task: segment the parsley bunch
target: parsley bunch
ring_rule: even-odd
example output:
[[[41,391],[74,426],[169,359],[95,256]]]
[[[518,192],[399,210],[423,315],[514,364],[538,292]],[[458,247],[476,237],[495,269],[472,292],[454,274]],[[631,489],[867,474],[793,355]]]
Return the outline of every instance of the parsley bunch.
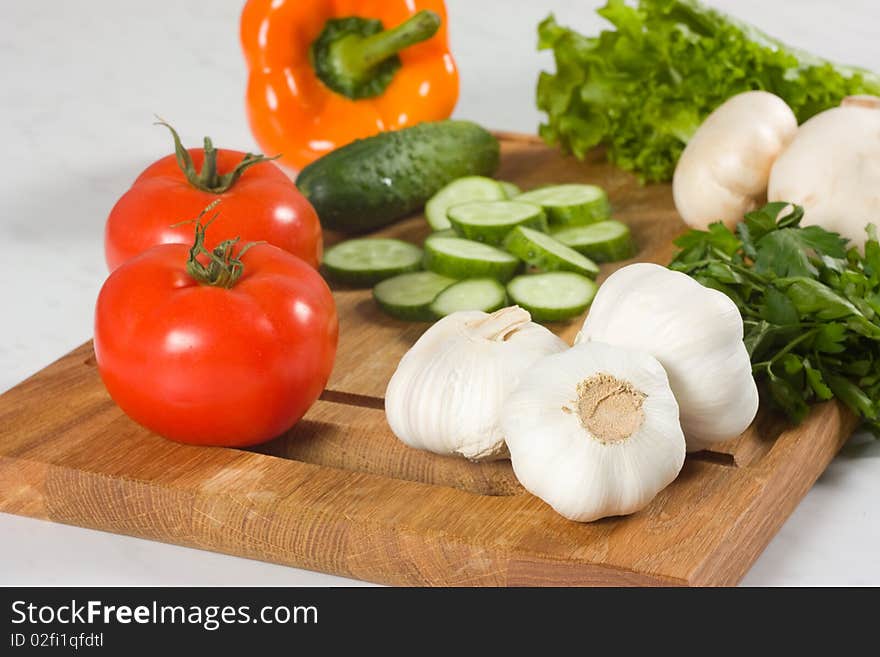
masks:
[[[800,227],[803,208],[779,201],[747,214],[734,232],[717,222],[706,231],[691,230],[674,242],[681,249],[669,266],[728,296],[737,304],[744,321],[744,339],[757,380],[766,384],[773,402],[795,422],[805,419],[811,403],[836,398],[845,403],[875,435],[880,436],[880,244],[874,224],[867,225],[868,238],[863,254],[856,248],[847,248],[847,240],[818,226]]]

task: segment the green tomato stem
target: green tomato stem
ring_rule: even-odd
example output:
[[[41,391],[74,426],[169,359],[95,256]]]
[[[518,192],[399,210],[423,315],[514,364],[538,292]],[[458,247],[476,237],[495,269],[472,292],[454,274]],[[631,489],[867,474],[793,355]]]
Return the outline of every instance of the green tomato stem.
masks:
[[[208,228],[220,214],[216,212],[209,220],[203,223],[201,219],[219,203],[219,198],[206,207],[196,219],[183,222],[195,224],[195,236],[186,264],[186,272],[200,284],[228,289],[233,287],[244,272],[244,264],[241,259],[244,254],[254,246],[263,242],[251,242],[236,250],[240,237],[224,240],[212,250],[205,248],[206,233]],[[203,263],[198,256],[207,256],[208,264]]]
[[[183,145],[177,131],[169,124],[161,119],[155,124],[164,126],[171,132],[174,142],[176,159],[181,170],[190,184],[202,191],[214,194],[222,194],[229,190],[238,180],[245,171],[253,165],[277,159],[281,154],[270,157],[259,154],[246,153],[241,162],[230,172],[220,175],[217,166],[217,158],[219,151],[213,147],[212,140],[208,137],[204,137],[204,160],[201,171],[196,171],[195,167],[189,152]]]

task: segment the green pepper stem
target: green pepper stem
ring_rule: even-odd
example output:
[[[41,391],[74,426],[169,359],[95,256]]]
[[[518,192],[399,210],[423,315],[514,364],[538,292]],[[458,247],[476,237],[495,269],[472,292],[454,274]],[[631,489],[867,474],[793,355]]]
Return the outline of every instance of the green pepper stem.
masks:
[[[349,36],[341,39],[332,46],[332,55],[336,58],[338,69],[345,71],[354,78],[365,77],[376,66],[406,48],[431,38],[441,26],[441,17],[431,10],[421,10],[396,27],[367,37]]]
[[[174,142],[176,159],[181,170],[190,184],[202,191],[215,194],[221,194],[229,190],[247,169],[256,164],[277,159],[281,154],[269,157],[259,154],[246,153],[244,157],[233,170],[225,174],[219,174],[217,167],[217,158],[219,151],[213,147],[212,140],[208,137],[204,137],[204,160],[201,171],[197,171],[188,150],[184,147],[178,134],[172,126],[160,118],[155,124],[164,126],[171,132]]]

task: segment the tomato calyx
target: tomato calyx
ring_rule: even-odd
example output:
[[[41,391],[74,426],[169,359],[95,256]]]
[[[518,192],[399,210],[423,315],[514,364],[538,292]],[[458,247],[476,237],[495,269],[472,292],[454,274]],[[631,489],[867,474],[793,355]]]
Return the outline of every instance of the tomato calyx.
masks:
[[[208,137],[204,137],[204,160],[201,170],[197,171],[189,152],[183,145],[179,136],[175,129],[164,120],[159,119],[155,124],[165,126],[171,133],[174,141],[176,161],[190,184],[202,191],[215,194],[221,194],[229,190],[247,169],[257,164],[274,160],[282,156],[280,154],[270,157],[260,154],[246,153],[244,157],[232,171],[221,175],[217,170],[217,155],[219,151],[213,146],[212,140]]]
[[[245,270],[241,258],[250,248],[266,242],[260,241],[249,242],[236,251],[240,236],[222,241],[212,250],[205,247],[205,242],[207,229],[220,214],[216,213],[209,220],[203,223],[201,219],[219,203],[220,198],[205,207],[196,219],[186,221],[180,223],[195,223],[194,241],[189,251],[189,255],[186,265],[186,272],[200,284],[228,289],[234,286]],[[198,256],[207,256],[207,264],[202,261]]]

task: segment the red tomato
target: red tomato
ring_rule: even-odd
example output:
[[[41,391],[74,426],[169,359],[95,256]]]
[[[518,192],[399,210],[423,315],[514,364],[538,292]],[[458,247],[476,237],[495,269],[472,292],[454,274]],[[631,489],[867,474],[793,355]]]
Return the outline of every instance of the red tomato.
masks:
[[[244,446],[263,442],[283,433],[302,417],[324,389],[334,362],[338,331],[337,313],[331,292],[317,272],[299,258],[268,244],[255,245],[240,256],[244,271],[229,289],[199,282],[187,272],[188,244],[167,244],[151,248],[120,266],[109,276],[99,295],[96,308],[94,347],[100,374],[111,396],[128,416],[149,429],[175,441],[204,445]]]
[[[132,186],[118,201],[110,212],[105,229],[105,258],[111,272],[127,260],[155,245],[166,243],[191,243],[192,225],[171,227],[179,222],[195,216],[212,201],[221,198],[220,214],[210,233],[215,236],[238,235],[244,242],[265,241],[298,256],[314,267],[319,267],[322,251],[321,227],[315,210],[286,174],[272,162],[262,161],[249,166],[225,189],[220,176],[233,171],[247,155],[239,151],[210,149],[216,176],[204,170],[205,152],[203,148],[184,149],[180,145],[177,153],[158,160],[141,173]],[[187,174],[177,161],[187,152],[194,168]],[[222,190],[218,193],[204,190],[212,188]],[[209,241],[208,248],[216,245]]]

